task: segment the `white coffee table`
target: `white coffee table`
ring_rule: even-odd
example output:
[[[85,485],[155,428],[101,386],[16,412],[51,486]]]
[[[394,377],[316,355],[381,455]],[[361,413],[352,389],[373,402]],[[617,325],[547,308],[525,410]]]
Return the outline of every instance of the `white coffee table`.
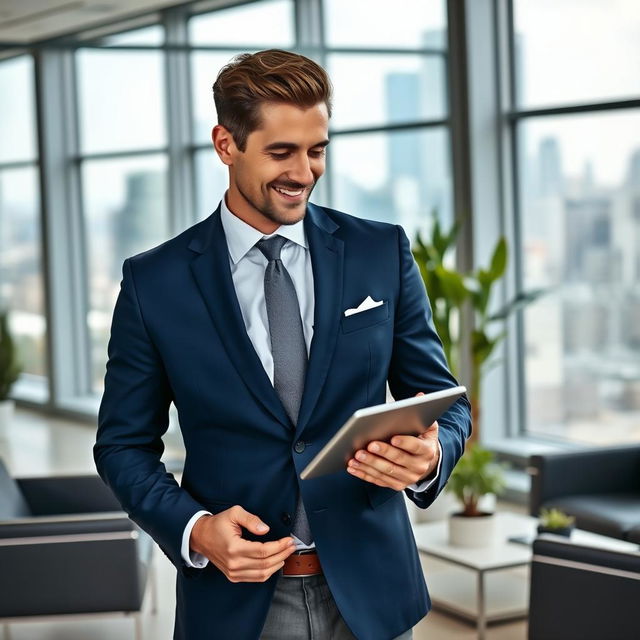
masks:
[[[537,519],[529,516],[508,512],[498,512],[496,516],[496,527],[495,542],[491,547],[481,548],[454,547],[448,543],[448,520],[413,525],[415,540],[420,553],[453,566],[450,571],[427,571],[426,577],[432,601],[434,607],[476,623],[479,640],[484,640],[487,623],[525,617],[528,613],[529,585],[528,571],[516,572],[506,570],[529,566],[532,558],[532,546],[507,541],[512,536],[535,536]],[[628,543],[580,530],[574,530],[571,539],[577,543],[615,549]],[[476,573],[475,586],[462,580],[460,567]],[[499,579],[492,580],[487,585],[486,574],[504,570]]]

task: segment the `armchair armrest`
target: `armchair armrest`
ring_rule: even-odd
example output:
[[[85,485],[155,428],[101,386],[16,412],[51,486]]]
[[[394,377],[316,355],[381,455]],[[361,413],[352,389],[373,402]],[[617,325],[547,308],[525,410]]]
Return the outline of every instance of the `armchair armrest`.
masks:
[[[57,476],[47,477],[17,478],[16,481],[33,514],[39,516],[112,512],[122,512],[122,507],[110,489],[97,474],[91,475]]]
[[[534,541],[532,561],[528,636],[529,640],[547,640],[554,638],[565,640],[600,640],[604,638],[630,638],[637,636],[637,603],[640,586],[640,553],[637,546],[621,542],[620,550],[599,548],[540,536]]]
[[[79,539],[85,537],[89,534],[120,533],[125,537],[135,537],[128,534],[139,531],[137,527],[127,516],[123,511],[109,513],[54,516],[37,516],[0,521],[0,545],[6,545],[11,541],[20,540],[24,544],[35,544],[39,542],[47,542],[46,537],[72,536]],[[91,535],[86,539],[95,538],[95,535]]]
[[[625,446],[621,447],[602,448],[531,456],[529,462],[530,471],[532,478],[530,497],[530,514],[537,517],[541,505],[553,498],[571,495],[587,495],[591,494],[640,491],[640,446]]]
[[[38,525],[17,522],[0,526],[4,536],[0,539],[0,592],[4,595],[0,599],[0,618],[114,611],[140,611],[153,549],[150,538],[134,524],[119,516],[105,521],[113,531],[104,530],[104,521],[100,523],[102,530],[96,532],[97,522],[90,520],[59,522],[60,530],[49,529],[42,535]],[[4,537],[12,532],[15,537]]]

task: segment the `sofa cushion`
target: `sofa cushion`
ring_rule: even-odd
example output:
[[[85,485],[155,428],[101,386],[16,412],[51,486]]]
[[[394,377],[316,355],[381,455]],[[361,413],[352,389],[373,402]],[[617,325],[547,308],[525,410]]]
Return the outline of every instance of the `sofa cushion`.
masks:
[[[31,511],[26,501],[15,480],[9,474],[2,460],[0,460],[0,520],[8,520],[23,517],[27,517],[31,515]]]
[[[576,517],[576,526],[581,529],[625,540],[632,529],[640,524],[640,493],[616,493],[614,494],[577,495],[554,498],[542,506],[546,508],[556,507]]]

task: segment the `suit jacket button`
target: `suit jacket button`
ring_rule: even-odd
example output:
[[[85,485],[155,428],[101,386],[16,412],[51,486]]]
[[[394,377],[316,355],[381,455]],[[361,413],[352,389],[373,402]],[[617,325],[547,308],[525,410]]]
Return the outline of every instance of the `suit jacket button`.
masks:
[[[304,441],[299,441],[295,443],[294,449],[296,453],[302,453],[305,449],[306,445]]]
[[[286,525],[292,524],[291,523],[292,519],[290,514],[285,512],[286,513],[282,513],[281,518],[282,522]]]

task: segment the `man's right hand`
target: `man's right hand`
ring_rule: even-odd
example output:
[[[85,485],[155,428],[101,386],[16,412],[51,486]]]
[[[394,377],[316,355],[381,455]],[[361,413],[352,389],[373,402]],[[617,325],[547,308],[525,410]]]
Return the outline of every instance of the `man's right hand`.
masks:
[[[264,582],[284,565],[284,561],[295,549],[295,541],[289,536],[273,541],[265,542],[249,541],[242,538],[242,526],[257,535],[263,535],[270,529],[257,517],[237,505],[215,515],[204,515],[197,520],[191,532],[190,541],[190,549],[205,556],[224,573],[230,582]]]

